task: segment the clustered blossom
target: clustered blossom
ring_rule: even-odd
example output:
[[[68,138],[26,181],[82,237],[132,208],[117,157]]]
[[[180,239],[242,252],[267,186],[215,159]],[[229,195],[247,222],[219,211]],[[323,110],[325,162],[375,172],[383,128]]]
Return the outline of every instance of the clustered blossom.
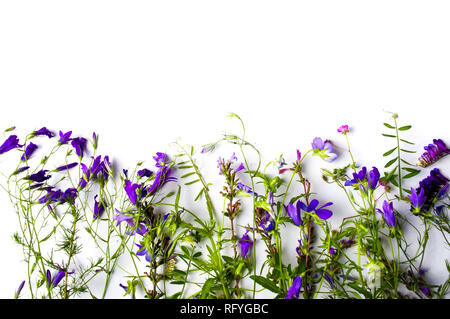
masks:
[[[432,207],[436,199],[443,196],[448,189],[448,185],[449,179],[443,175],[441,173],[438,168],[434,168],[427,177],[419,182],[419,187],[415,189],[411,189],[411,195],[409,196],[411,203],[411,210],[414,214],[418,214],[422,212],[428,212]]]
[[[333,161],[338,157],[337,153],[334,152],[334,148],[331,142],[328,140],[323,141],[320,137],[315,137],[312,143],[313,155],[316,155],[328,162],[332,162]]]
[[[425,151],[419,158],[416,164],[422,167],[426,167],[432,164],[441,158],[448,154],[450,154],[450,151],[445,144],[442,139],[433,139],[433,144],[428,144],[428,145],[424,147]]]
[[[289,170],[293,171],[297,168],[302,157],[301,151],[297,149],[296,152],[297,158],[296,156],[296,161],[293,165],[293,167],[289,168],[281,168],[285,165],[279,167],[279,174],[281,174]]]
[[[104,156],[102,161],[102,156],[100,155],[96,157],[92,157],[93,161],[90,167],[88,167],[83,163],[81,163],[81,166],[83,174],[82,178],[80,180],[78,188],[82,189],[85,188],[89,181],[95,181],[99,180],[106,181],[108,180],[109,172],[109,168],[111,167],[111,163],[109,161],[109,156]]]
[[[234,152],[233,155],[227,160],[222,159],[224,158],[219,157],[218,161],[217,161],[220,175],[224,174],[225,171],[237,173],[238,172],[245,169],[245,167],[243,163],[241,161],[238,165],[237,162],[238,158],[236,156]]]

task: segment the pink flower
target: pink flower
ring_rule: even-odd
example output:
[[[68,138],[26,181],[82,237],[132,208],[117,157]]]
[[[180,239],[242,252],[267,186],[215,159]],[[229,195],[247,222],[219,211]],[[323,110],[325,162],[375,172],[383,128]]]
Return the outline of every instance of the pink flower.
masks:
[[[336,130],[340,133],[345,134],[349,132],[349,128],[348,125],[343,125],[341,126]]]

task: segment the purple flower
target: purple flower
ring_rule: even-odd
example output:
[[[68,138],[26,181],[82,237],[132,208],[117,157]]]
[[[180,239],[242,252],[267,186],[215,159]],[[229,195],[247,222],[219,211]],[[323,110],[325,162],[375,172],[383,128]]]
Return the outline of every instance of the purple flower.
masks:
[[[320,207],[318,207],[319,203],[319,201],[315,199],[313,199],[308,206],[302,202],[299,204],[301,208],[307,212],[312,212],[314,211],[319,218],[323,220],[325,220],[331,217],[333,213],[329,210],[324,208],[334,204],[331,202],[329,202],[325,204]]]
[[[176,178],[171,176],[173,171],[169,164],[170,163],[170,159],[166,154],[162,153],[157,153],[157,156],[152,157],[155,159],[156,163],[155,165],[158,167],[158,171],[156,172],[155,177],[152,184],[146,191],[150,196],[155,194],[157,190],[161,188],[165,183],[172,181],[176,181]]]
[[[59,131],[59,137],[58,143],[61,145],[63,145],[69,142],[71,140],[70,136],[71,138],[72,131],[68,131],[67,133],[63,133],[62,131]]]
[[[71,144],[74,148],[78,156],[81,158],[83,157],[85,149],[86,149],[87,140],[84,138],[82,137],[72,138]]]
[[[154,256],[150,255],[150,254],[146,248],[141,245],[136,243],[135,245],[140,249],[136,252],[136,255],[141,256],[145,256],[145,258],[147,262],[151,262]]]
[[[253,241],[250,238],[248,234],[249,230],[247,230],[242,237],[238,242],[240,249],[240,253],[243,258],[244,258],[247,256],[250,249],[253,245]]]
[[[121,212],[116,209],[115,209],[118,214],[114,215],[113,219],[117,221],[116,226],[118,226],[124,221],[131,227],[132,227],[133,231],[131,232],[129,231],[125,232],[129,235],[134,235],[135,232],[141,235],[144,235],[148,230],[148,229],[143,222],[141,222],[136,226],[133,216],[127,214],[123,212]]]
[[[433,139],[434,144],[430,144],[424,147],[425,151],[419,158],[416,164],[422,167],[426,167],[432,164],[441,158],[445,156],[450,153],[450,149],[448,149],[444,142],[440,139]]]
[[[69,188],[65,190],[60,199],[61,204],[62,203],[67,202],[71,204],[73,204],[78,194],[78,191],[74,188]]]
[[[97,199],[98,195],[97,194],[94,198],[94,217],[92,218],[96,219],[100,217],[104,213],[105,209],[105,205],[103,201],[98,202]]]
[[[69,272],[66,271],[68,270],[61,268],[57,263],[58,271],[52,281],[52,277],[49,269],[46,272],[46,276],[48,284],[51,287],[56,287],[65,276],[67,272],[67,274],[73,274],[74,272],[75,271]]]
[[[89,168],[83,163],[81,163],[83,173],[83,177],[81,179],[79,183],[79,188],[82,189],[85,187],[90,180],[96,180],[100,177],[102,179],[107,180],[108,176],[108,167],[110,166],[109,157],[107,156],[104,157],[103,161],[101,160],[101,156],[97,156],[96,158],[92,157],[94,160],[92,164]]]
[[[7,152],[15,148],[21,147],[23,145],[19,145],[19,140],[16,135],[10,135],[0,147],[0,154],[2,154]]]
[[[221,175],[226,171],[233,171],[236,173],[240,171],[245,169],[245,167],[243,163],[242,162],[238,164],[236,162],[238,159],[234,152],[228,161],[226,161],[220,157],[218,159],[217,164],[218,162],[219,174]]]
[[[168,155],[164,153],[160,152],[157,152],[155,157],[154,155],[153,158],[156,162],[155,166],[158,167],[163,167],[170,163],[170,159]]]
[[[24,171],[29,169],[31,167],[27,166],[25,166],[18,168],[14,173],[13,171],[12,175],[16,175]]]
[[[38,130],[33,132],[32,135],[33,136],[48,136],[46,137],[51,138],[55,136],[55,133],[54,133],[46,128],[47,127],[42,127],[42,128]]]
[[[375,167],[374,166],[370,172],[369,171],[368,178],[368,185],[369,189],[374,190],[377,186],[380,176],[380,174],[377,168]]]
[[[419,188],[419,192],[417,193],[415,189],[411,187],[411,195],[408,196],[410,200],[412,207],[412,211],[416,214],[420,213],[425,202],[426,201],[425,192],[423,188]]]
[[[125,184],[124,188],[127,194],[129,199],[133,205],[136,205],[137,201],[137,195],[136,190],[141,187],[140,186],[139,184],[135,184],[133,183],[129,180],[125,180]]]
[[[19,298],[21,292],[25,284],[25,279],[24,282],[23,280],[16,291],[15,295],[15,299]]]
[[[332,162],[336,159],[338,155],[337,154],[333,152],[333,146],[329,140],[327,140],[323,141],[320,137],[315,137],[312,143],[313,155],[317,155],[321,157],[323,159],[328,162]]]
[[[291,203],[289,203],[287,207],[285,205],[285,210],[286,210],[288,215],[290,216],[293,221],[295,225],[299,226],[302,224],[301,211],[301,202],[302,201],[298,200],[295,206]]]
[[[431,174],[419,182],[419,187],[415,189],[416,194],[420,194],[421,190],[423,190],[423,196],[425,200],[423,204],[422,211],[425,212],[429,211],[432,207],[435,201],[442,189],[448,186],[449,179],[440,173],[439,169],[435,168],[429,173]],[[411,207],[411,211],[414,211],[414,207]]]
[[[254,194],[257,198],[258,194],[253,192],[252,188],[239,182],[236,185],[237,189],[238,189],[247,193],[251,195]]]
[[[360,171],[357,173],[353,173],[353,179],[349,180],[346,180],[345,184],[343,185],[347,186],[351,186],[358,183],[365,181],[367,173],[367,169],[366,167],[362,167]]]
[[[74,162],[72,163],[58,167],[54,170],[57,171],[62,171],[70,169],[77,166],[78,164],[78,162]]]
[[[294,298],[298,300],[301,289],[302,284],[302,280],[301,276],[297,276],[293,281],[293,282],[289,289],[285,298],[286,299],[292,299]]]
[[[273,230],[275,225],[275,222],[268,212],[266,212],[265,216],[262,218],[259,224],[259,228],[260,226],[264,231],[268,232]]]
[[[39,199],[39,203],[43,204],[45,203],[49,204],[51,203],[60,201],[61,198],[63,194],[64,193],[60,190],[58,190],[54,191],[50,189],[48,189],[47,192],[48,193]]]
[[[146,168],[139,170],[137,174],[138,174],[139,178],[147,177],[151,177],[153,173],[152,171]]]
[[[396,223],[396,220],[394,211],[393,206],[393,202],[389,202],[385,200],[383,203],[382,208],[382,210],[378,209],[377,210],[382,216],[388,227],[394,228]]]
[[[21,158],[21,161],[25,161],[29,159],[36,150],[37,150],[38,146],[31,142],[27,145],[27,146],[24,153]]]
[[[32,174],[26,177],[26,179],[33,181],[37,183],[39,183],[43,182],[48,179],[51,178],[51,175],[47,175],[45,174],[49,171],[47,170],[42,170],[34,174]]]

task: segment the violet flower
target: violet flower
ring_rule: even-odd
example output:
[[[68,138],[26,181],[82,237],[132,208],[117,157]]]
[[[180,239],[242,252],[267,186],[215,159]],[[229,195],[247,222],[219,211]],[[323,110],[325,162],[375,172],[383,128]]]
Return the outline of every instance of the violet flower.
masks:
[[[382,208],[382,210],[378,209],[377,210],[382,216],[388,227],[393,228],[395,227],[396,221],[395,215],[393,207],[393,202],[389,202],[385,200],[383,203]]]
[[[78,193],[77,189],[73,188],[69,188],[67,189],[66,189],[60,198],[60,203],[64,203],[66,202],[72,204],[74,203],[74,201],[78,195]]]
[[[422,208],[426,200],[424,188],[419,188],[419,192],[417,193],[415,189],[411,187],[411,195],[408,196],[410,200],[411,204],[411,210],[414,214],[418,214],[422,212]]]
[[[145,258],[147,262],[151,262],[154,256],[150,255],[150,254],[146,248],[141,245],[136,243],[135,245],[140,249],[136,252],[136,255],[141,256],[145,256]]]
[[[289,205],[284,207],[287,213],[291,218],[295,225],[300,226],[302,223],[301,212],[301,208],[302,204],[300,200],[298,200],[295,206],[291,203],[287,204]]]
[[[26,281],[24,281],[26,280],[22,281],[15,293],[14,299],[15,297],[15,299],[19,298],[21,292],[24,286]]]
[[[139,178],[147,177],[151,177],[153,173],[152,171],[146,168],[142,169],[137,172],[137,174]]]
[[[445,156],[450,153],[450,149],[448,149],[444,142],[440,139],[433,139],[433,144],[430,144],[424,147],[425,151],[419,158],[416,164],[422,167],[426,167],[432,164],[441,158]]]
[[[7,152],[15,148],[21,147],[23,145],[19,145],[19,140],[16,135],[10,135],[0,147],[0,154],[2,154]]]
[[[38,172],[30,175],[25,178],[32,181],[39,183],[43,182],[48,179],[51,178],[51,175],[46,175],[48,171],[49,170],[42,170]]]
[[[98,202],[97,199],[98,195],[95,195],[94,200],[94,214],[93,218],[95,219],[100,218],[103,213],[104,213],[105,209],[105,205],[103,201]]]
[[[325,204],[320,207],[318,207],[319,203],[319,201],[315,199],[313,199],[307,207],[307,205],[300,201],[300,205],[299,203],[301,209],[307,212],[315,212],[318,217],[323,220],[325,220],[331,217],[333,213],[329,210],[324,208],[334,204],[331,202],[329,202]]]
[[[297,276],[293,281],[293,282],[289,289],[285,298],[286,299],[292,299],[294,298],[298,300],[301,289],[302,284],[302,280],[301,276]]]
[[[76,153],[81,159],[83,156],[86,148],[87,142],[87,141],[85,138],[81,137],[76,137],[71,140],[71,144],[74,148],[76,152]]]
[[[240,171],[245,169],[245,165],[241,162],[238,164],[236,163],[238,159],[234,152],[230,158],[231,159],[226,160],[226,161],[220,157],[218,159],[217,164],[218,162],[219,173],[221,176],[224,172],[224,170],[229,171],[233,171],[236,173]]]
[[[24,166],[17,169],[17,170],[12,173],[12,175],[16,175],[22,172],[24,172],[24,171],[29,169],[31,167],[27,166]]]
[[[133,205],[136,205],[137,203],[137,195],[136,190],[141,187],[140,186],[139,184],[135,184],[133,183],[129,180],[125,180],[125,184],[124,188],[127,194],[129,199]]]
[[[50,270],[47,270],[46,272],[46,276],[48,284],[51,287],[56,287],[66,275],[66,273],[69,274],[73,274],[74,272],[75,271],[69,272],[66,271],[68,270],[61,268],[57,263],[58,271],[56,274],[52,280],[52,278]]]
[[[275,221],[267,211],[265,215],[263,218],[262,218],[259,224],[259,227],[263,229],[264,231],[269,232],[273,230],[275,225]]]
[[[48,189],[47,192],[48,193],[39,199],[39,203],[43,204],[47,203],[48,204],[60,201],[61,198],[63,194],[64,193],[60,190],[59,189],[55,191],[50,189]]]
[[[63,133],[62,131],[59,131],[59,137],[60,137],[58,141],[59,145],[63,145],[68,143],[71,139],[70,136],[71,138],[72,131],[68,131],[67,133]]]
[[[253,245],[253,241],[250,238],[248,234],[249,230],[247,230],[242,237],[238,242],[241,256],[244,258],[247,256],[250,249]]]
[[[78,164],[78,162],[74,162],[72,163],[58,167],[54,170],[58,172],[61,171],[68,170],[72,168],[77,166]]]
[[[25,161],[28,160],[37,149],[38,147],[37,145],[31,142],[27,145],[27,146],[25,150],[24,154],[22,154],[21,161]]]
[[[439,169],[435,168],[429,172],[431,174],[419,182],[419,187],[415,189],[416,194],[420,194],[422,188],[424,193],[422,196],[426,199],[423,204],[422,211],[426,212],[430,210],[433,205],[435,200],[439,194],[442,189],[448,185],[449,179],[440,173]],[[415,211],[413,207],[411,207],[411,211]]]
[[[377,186],[380,176],[380,174],[377,168],[375,167],[374,166],[370,172],[369,171],[368,178],[368,185],[369,189],[374,190]]]
[[[367,169],[366,167],[362,167],[360,171],[357,173],[352,173],[353,177],[354,178],[350,180],[346,180],[344,184],[346,186],[351,186],[358,183],[364,182],[366,178],[367,173]]]
[[[46,128],[47,127],[42,127],[42,128],[38,130],[33,132],[31,135],[34,136],[48,136],[46,137],[51,138],[55,136],[55,133],[54,133]]]
[[[317,155],[321,157],[324,160],[328,162],[332,162],[336,159],[338,155],[337,154],[333,152],[333,147],[332,143],[328,140],[323,141],[320,137],[315,137],[312,143],[313,155]]]
[[[157,153],[157,156],[152,157],[156,160],[156,166],[159,167],[158,171],[156,172],[155,177],[152,184],[146,191],[151,196],[155,194],[157,190],[161,188],[166,182],[176,181],[176,178],[171,176],[173,169],[169,166],[170,158],[166,154],[162,153]],[[164,157],[164,162],[160,160]]]
[[[117,221],[116,226],[119,226],[121,223],[125,221],[130,227],[132,227],[133,231],[127,231],[126,233],[129,235],[134,235],[134,233],[139,233],[137,234],[144,235],[147,231],[148,233],[148,229],[143,222],[141,222],[136,226],[133,216],[127,214],[116,209],[115,209],[118,214],[113,216],[113,219]]]
[[[258,197],[258,194],[253,192],[252,188],[239,182],[236,185],[237,189],[238,189],[247,193],[251,195],[254,194],[255,197]]]

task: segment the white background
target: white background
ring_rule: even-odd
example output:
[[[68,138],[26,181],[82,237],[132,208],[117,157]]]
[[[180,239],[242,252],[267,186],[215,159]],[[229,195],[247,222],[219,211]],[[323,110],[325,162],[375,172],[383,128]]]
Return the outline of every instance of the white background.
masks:
[[[0,130],[14,125],[26,132],[45,126],[54,130],[73,130],[75,134],[90,136],[94,130],[101,136],[101,151],[128,165],[150,158],[157,151],[174,152],[168,144],[180,136],[183,142],[199,146],[214,140],[224,131],[239,133],[236,123],[225,118],[229,111],[239,114],[246,123],[249,140],[259,147],[267,162],[283,153],[288,162],[293,162],[296,148],[306,151],[313,137],[329,138],[342,147],[345,142],[335,129],[342,124],[350,124],[353,149],[359,163],[368,166],[385,164],[381,154],[391,148],[388,140],[380,135],[383,121],[389,121],[387,110],[399,113],[400,124],[412,124],[413,128],[407,135],[418,144],[413,148],[421,154],[422,147],[438,136],[450,144],[448,129],[450,97],[450,3],[446,1],[361,1],[58,1],[0,1]],[[0,288],[0,297],[10,298],[23,276],[16,268],[21,262],[21,252],[10,237],[15,230],[15,215],[2,193],[0,235],[2,284]],[[309,170],[316,192],[333,196],[335,188],[320,182],[319,167],[334,167],[347,163],[348,157],[343,154],[337,163],[330,164],[316,160],[311,162]],[[436,261],[429,273],[431,280],[446,278],[443,260],[450,252],[438,244],[428,257]],[[449,177],[448,158],[439,163],[440,170]],[[338,224],[346,212],[335,212],[334,221]],[[215,160],[221,153],[210,157],[209,167],[215,170]]]

